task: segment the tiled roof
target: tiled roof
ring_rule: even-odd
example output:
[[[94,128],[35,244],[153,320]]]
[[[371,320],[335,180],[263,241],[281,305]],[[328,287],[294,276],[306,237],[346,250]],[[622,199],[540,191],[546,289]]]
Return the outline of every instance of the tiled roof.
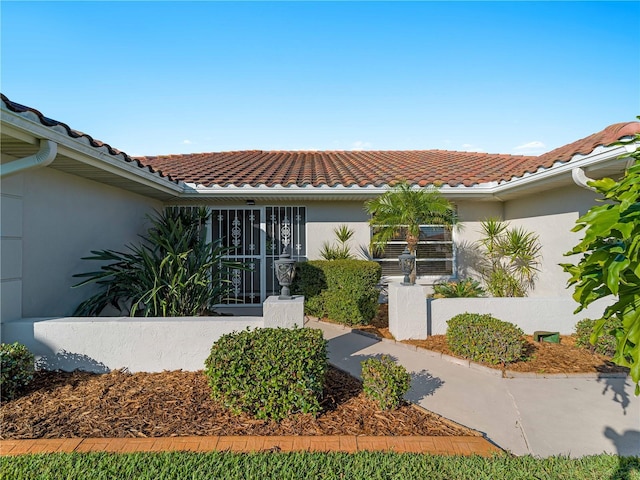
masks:
[[[436,150],[400,151],[245,151],[138,157],[134,158],[86,134],[72,129],[66,124],[46,117],[37,110],[11,101],[5,95],[0,94],[8,109],[18,113],[32,112],[41,124],[48,127],[62,127],[70,138],[83,138],[94,148],[106,149],[109,153],[175,182],[183,181],[208,186],[294,186],[376,186],[384,186],[403,179],[417,185],[446,184],[453,186],[472,186],[478,184],[507,181],[543,169],[551,168],[556,162],[568,162],[577,154],[587,155],[597,147],[610,145],[620,139],[640,132],[640,122],[633,122],[614,124],[597,133],[539,156],[524,156]]]
[[[597,146],[611,144],[623,137],[640,133],[640,122],[614,124],[602,131],[540,156],[524,156],[435,150],[413,151],[250,151],[207,153],[141,157],[141,162],[186,182],[210,186],[276,185],[289,186],[383,186],[403,178],[415,185],[446,184],[453,186],[471,186],[485,183],[507,181],[525,174],[552,167],[556,162],[568,162],[574,155],[591,153]]]
[[[134,158],[123,152],[110,146],[110,145],[95,139],[90,135],[71,129],[67,124],[45,117],[39,110],[19,104],[8,99],[5,95],[0,93],[0,97],[10,111],[21,113],[29,112],[34,114],[42,125],[49,127],[61,127],[65,130],[67,135],[72,138],[83,138],[87,140],[90,146],[97,148],[106,148],[110,155],[121,157],[124,161],[129,163],[134,162],[140,169],[146,169],[152,173],[159,173],[161,177],[166,177],[170,182],[178,183],[179,180],[171,177],[171,175],[154,170],[151,166],[143,164],[139,159]]]

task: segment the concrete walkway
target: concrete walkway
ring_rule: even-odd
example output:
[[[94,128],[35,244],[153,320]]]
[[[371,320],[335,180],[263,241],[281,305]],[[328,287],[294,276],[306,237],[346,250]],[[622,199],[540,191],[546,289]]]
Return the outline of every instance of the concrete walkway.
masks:
[[[406,395],[407,399],[456,422],[484,433],[486,438],[500,447],[517,455],[531,454],[536,456],[567,455],[573,457],[595,454],[608,453],[630,456],[640,456],[640,398],[634,396],[634,389],[629,378],[582,376],[571,376],[567,378],[502,378],[498,371],[458,364],[427,351],[391,341],[383,341],[356,333],[341,326],[309,320],[306,326],[321,329],[328,341],[330,363],[359,377],[361,372],[360,361],[383,354],[389,355],[406,367],[413,377],[410,391]]]

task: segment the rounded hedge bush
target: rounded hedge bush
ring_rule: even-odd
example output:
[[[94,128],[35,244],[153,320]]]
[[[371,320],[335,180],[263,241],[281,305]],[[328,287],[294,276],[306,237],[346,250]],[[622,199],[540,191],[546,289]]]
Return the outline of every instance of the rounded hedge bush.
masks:
[[[621,327],[622,323],[618,318],[612,317],[605,322],[603,327],[602,334],[598,338],[594,346],[591,344],[590,339],[597,321],[590,319],[584,319],[578,322],[575,327],[576,339],[576,346],[587,349],[593,352],[606,356],[611,357],[615,354],[617,343],[616,337],[609,332]]]
[[[0,391],[2,400],[11,400],[33,379],[34,369],[34,355],[22,344],[16,342],[12,344],[0,343]]]
[[[318,413],[328,364],[326,343],[320,330],[305,328],[299,329],[263,328],[224,335],[212,346],[210,354],[205,363],[205,373],[212,391],[212,397],[236,413],[245,412],[258,418],[279,420],[295,413]]]
[[[522,359],[525,342],[523,330],[508,322],[501,321],[487,314],[464,313],[456,316],[449,320],[446,336],[449,348],[456,354],[473,361],[487,363],[495,365],[511,363]]]
[[[395,363],[392,358],[387,355],[383,355],[379,358],[371,358],[361,362],[362,370],[363,390],[366,396],[378,403],[379,407],[383,410],[394,409],[398,407],[401,403],[404,395],[410,387],[411,377],[404,366]]]

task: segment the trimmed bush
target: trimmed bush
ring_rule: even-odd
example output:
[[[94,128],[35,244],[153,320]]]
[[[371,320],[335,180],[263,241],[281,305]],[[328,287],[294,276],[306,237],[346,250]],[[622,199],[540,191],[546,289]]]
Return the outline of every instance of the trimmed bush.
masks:
[[[575,327],[576,339],[576,346],[590,350],[592,353],[596,353],[610,357],[612,357],[615,353],[617,342],[616,337],[609,332],[619,328],[623,325],[618,318],[612,317],[605,322],[602,331],[603,333],[597,339],[595,345],[591,344],[590,340],[594,330],[595,325],[597,321],[590,319],[584,319],[578,322]]]
[[[34,369],[34,356],[25,346],[17,342],[10,344],[0,343],[0,386],[1,398],[3,401],[12,399],[33,379]]]
[[[524,338],[524,332],[516,326],[508,322],[501,321],[487,314],[464,313],[454,317],[447,322],[448,326],[446,336],[449,348],[456,354],[473,361],[487,363],[495,365],[512,363],[522,358],[525,343]]]
[[[236,413],[245,412],[258,418],[280,420],[294,413],[317,413],[320,409],[320,403],[327,366],[327,354],[326,343],[320,330],[314,329],[281,329],[264,328],[251,331],[247,330],[222,336],[212,347],[210,354],[205,363],[205,373],[212,391],[212,398],[222,403]]]
[[[357,260],[336,260],[330,261],[317,260],[298,263],[296,276],[292,291],[296,294],[301,294],[305,296],[305,314],[321,317],[327,316],[335,321],[349,325],[366,324],[372,320],[377,312],[379,292],[376,286],[381,278],[381,266],[376,262]]]
[[[366,396],[377,403],[382,410],[395,409],[401,404],[404,395],[409,389],[411,378],[404,366],[396,364],[390,356],[383,355],[379,358],[371,358],[361,362],[362,369],[363,389]]]

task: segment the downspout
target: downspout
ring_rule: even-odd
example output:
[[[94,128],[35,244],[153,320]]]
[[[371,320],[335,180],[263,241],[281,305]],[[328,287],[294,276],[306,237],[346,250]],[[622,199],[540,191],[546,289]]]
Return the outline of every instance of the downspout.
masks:
[[[595,192],[597,190],[593,187],[588,185],[587,182],[594,180],[587,176],[582,168],[577,167],[572,169],[572,178],[575,184],[581,187]]]
[[[50,140],[40,139],[40,149],[36,154],[26,157],[5,163],[0,165],[0,177],[4,177],[25,172],[25,171],[37,168],[45,167],[51,164],[55,158],[57,153],[57,144]]]

